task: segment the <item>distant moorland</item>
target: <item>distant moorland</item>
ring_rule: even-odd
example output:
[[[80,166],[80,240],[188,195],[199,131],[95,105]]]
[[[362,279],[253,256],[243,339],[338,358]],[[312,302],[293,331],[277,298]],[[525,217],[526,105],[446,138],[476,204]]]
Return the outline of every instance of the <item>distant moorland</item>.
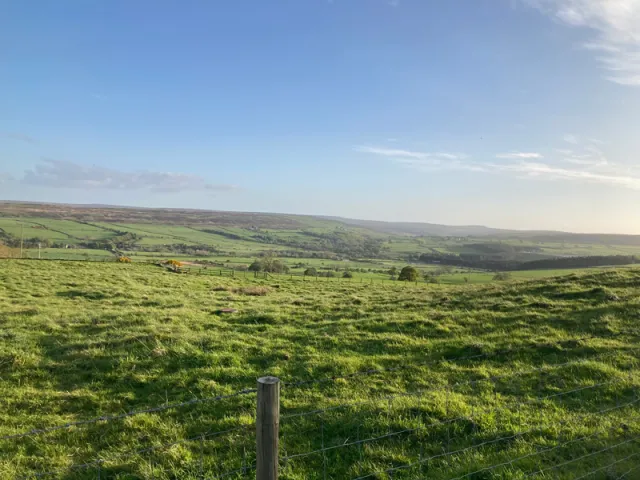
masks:
[[[245,270],[253,261],[265,255],[281,257],[291,273],[301,273],[310,268],[320,271],[351,271],[362,274],[393,278],[395,269],[407,264],[415,264],[426,278],[439,276],[444,281],[447,275],[457,274],[455,283],[474,280],[478,273],[501,271],[519,272],[541,270],[574,269],[634,264],[640,252],[640,235],[580,234],[563,232],[502,230],[479,226],[451,226],[423,223],[403,223],[357,220],[335,217],[180,209],[156,209],[94,205],[74,205],[0,202],[0,244],[4,245],[0,255],[38,258],[109,260],[125,255],[136,262],[172,258]]]

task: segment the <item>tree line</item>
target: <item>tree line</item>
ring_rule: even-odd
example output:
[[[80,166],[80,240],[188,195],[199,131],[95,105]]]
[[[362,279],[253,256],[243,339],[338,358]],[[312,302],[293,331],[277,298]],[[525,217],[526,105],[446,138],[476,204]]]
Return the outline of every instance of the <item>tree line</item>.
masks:
[[[558,257],[528,261],[490,259],[481,256],[436,254],[421,254],[418,258],[419,262],[430,264],[438,264],[477,269],[496,271],[509,271],[524,270],[569,269],[626,265],[640,263],[639,259],[632,255],[592,256]]]

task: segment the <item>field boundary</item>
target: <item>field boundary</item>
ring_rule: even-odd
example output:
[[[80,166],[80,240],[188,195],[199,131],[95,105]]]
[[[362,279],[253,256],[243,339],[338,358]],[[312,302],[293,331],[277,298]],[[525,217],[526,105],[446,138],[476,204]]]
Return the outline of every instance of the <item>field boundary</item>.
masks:
[[[516,457],[507,458],[449,479],[459,480],[503,468],[516,468],[519,462],[559,450],[570,444],[580,443],[586,452],[579,457],[556,463],[542,463],[538,469],[516,470],[526,478],[533,478],[585,459],[628,447],[640,447],[640,432],[635,432],[616,420],[615,413],[624,411],[627,419],[640,414],[640,391],[636,378],[639,348],[624,351],[633,358],[626,375],[609,381],[580,383],[571,387],[549,381],[556,372],[576,370],[598,360],[603,361],[615,353],[579,354],[579,358],[553,363],[542,361],[540,365],[503,374],[468,379],[453,383],[449,382],[392,395],[379,395],[317,409],[281,413],[281,391],[285,399],[290,393],[321,383],[347,381],[396,372],[415,364],[409,364],[383,369],[364,370],[341,376],[283,381],[275,377],[261,377],[254,388],[176,403],[167,403],[139,410],[87,419],[0,436],[0,444],[47,436],[52,433],[124,421],[135,416],[163,414],[170,410],[179,410],[203,404],[229,401],[254,395],[255,415],[241,424],[214,431],[208,430],[189,437],[117,454],[109,458],[100,457],[80,463],[73,463],[62,469],[32,472],[16,478],[24,479],[53,477],[70,472],[94,470],[98,478],[127,460],[134,460],[145,454],[163,452],[179,445],[201,443],[198,460],[203,478],[248,478],[255,473],[257,480],[276,480],[279,470],[295,472],[298,462],[319,458],[323,477],[327,478],[328,454],[346,449],[360,449],[387,441],[415,443],[432,430],[445,429],[447,441],[441,452],[424,450],[421,443],[419,455],[409,462],[397,463],[386,468],[368,467],[370,471],[352,476],[354,480],[392,476],[403,471],[436,472],[440,461],[450,464],[487,446],[505,445],[544,433],[549,427],[544,424],[530,426],[522,421],[523,411],[551,406],[556,402],[569,401],[577,393],[605,391],[616,384],[622,385],[627,395],[604,403],[599,409],[580,412],[581,422],[598,426],[591,433],[573,438],[563,438],[561,428],[577,419],[569,418],[555,423],[554,430],[558,434],[549,445]],[[504,394],[501,390],[519,377],[530,377],[538,386],[538,393],[524,400],[510,399],[499,407],[478,403],[468,411],[457,411],[453,402],[461,389],[484,390],[497,397]],[[231,434],[243,436],[256,446],[255,452],[244,451],[236,466],[223,471],[208,472],[202,467],[206,454],[204,444]],[[463,366],[464,362],[523,353],[529,349],[554,346],[569,357],[575,353],[566,344],[599,337],[594,336],[521,347],[468,356],[432,358],[418,365],[455,362]],[[409,416],[414,423],[410,428],[396,428],[390,423],[387,431],[363,436],[358,421],[365,425],[367,415]],[[488,438],[476,427],[461,436],[455,433],[460,425],[477,425],[476,419],[483,415],[495,415],[497,420],[508,423],[508,434]],[[337,441],[326,435],[327,414],[340,411],[347,417],[356,418],[357,431],[342,432],[344,439]],[[286,431],[301,428],[296,423],[309,424],[320,433],[321,443],[307,448],[303,445],[286,443]],[[625,451],[623,456],[607,457],[581,478],[630,460],[640,454]],[[427,402],[435,402],[442,411],[439,418],[424,415],[421,409]]]

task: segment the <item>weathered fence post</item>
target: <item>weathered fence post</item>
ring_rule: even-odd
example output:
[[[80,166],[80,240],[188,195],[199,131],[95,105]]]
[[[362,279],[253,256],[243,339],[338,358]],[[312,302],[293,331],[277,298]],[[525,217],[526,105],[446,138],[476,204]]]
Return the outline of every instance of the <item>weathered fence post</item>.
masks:
[[[278,476],[278,459],[279,455],[278,451],[279,441],[279,411],[280,381],[277,377],[260,377],[257,382],[257,409],[256,432],[256,480],[277,480]]]

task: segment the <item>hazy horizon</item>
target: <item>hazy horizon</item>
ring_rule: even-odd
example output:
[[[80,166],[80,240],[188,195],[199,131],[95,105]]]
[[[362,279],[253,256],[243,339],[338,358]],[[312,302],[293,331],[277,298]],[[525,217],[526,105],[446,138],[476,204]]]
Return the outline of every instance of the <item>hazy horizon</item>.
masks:
[[[5,204],[12,204],[61,205],[82,208],[111,208],[115,209],[122,208],[126,209],[171,210],[190,210],[204,212],[216,212],[246,214],[284,215],[289,216],[303,216],[332,219],[372,222],[425,225],[430,225],[448,227],[455,227],[486,228],[492,230],[519,232],[528,233],[559,233],[605,235],[638,235],[638,234],[615,232],[581,231],[570,231],[566,230],[503,228],[492,225],[476,224],[464,224],[442,223],[423,221],[413,221],[381,220],[374,218],[348,217],[337,215],[328,215],[320,213],[294,213],[285,211],[277,212],[273,211],[257,210],[250,211],[246,210],[227,210],[190,207],[148,206],[140,206],[121,204],[100,204],[84,203],[62,202],[37,202],[7,199],[0,199],[0,205]]]
[[[640,114],[640,0],[494,0],[425,2],[420,0],[310,0],[302,2],[244,0],[223,3],[140,0],[129,4],[99,0],[92,2],[7,2],[0,17],[0,39],[5,45],[5,73],[0,79],[2,114],[0,121],[0,197],[22,201],[299,214],[373,220],[583,233],[640,234],[640,165],[636,157],[640,143],[634,128]]]

